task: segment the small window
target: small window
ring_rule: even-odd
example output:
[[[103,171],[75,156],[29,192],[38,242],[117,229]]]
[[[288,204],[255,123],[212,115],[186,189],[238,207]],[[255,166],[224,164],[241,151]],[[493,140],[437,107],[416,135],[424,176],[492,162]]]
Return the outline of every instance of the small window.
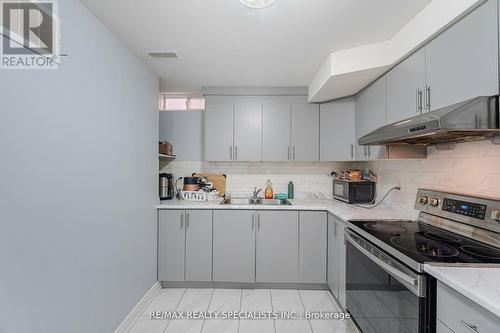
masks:
[[[160,111],[178,111],[205,110],[205,99],[200,97],[183,97],[175,96],[167,94],[162,94],[160,98]]]

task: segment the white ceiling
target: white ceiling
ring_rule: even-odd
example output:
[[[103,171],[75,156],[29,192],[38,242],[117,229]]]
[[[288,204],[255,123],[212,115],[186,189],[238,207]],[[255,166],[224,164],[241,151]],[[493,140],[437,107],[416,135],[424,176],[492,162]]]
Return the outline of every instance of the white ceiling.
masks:
[[[200,92],[202,86],[307,86],[328,56],[332,52],[389,39],[430,2],[429,0],[278,0],[269,8],[257,10],[245,7],[237,0],[82,0],[103,22],[113,30],[161,77],[161,90],[172,92]],[[149,51],[177,51],[179,59],[151,60],[145,53]]]

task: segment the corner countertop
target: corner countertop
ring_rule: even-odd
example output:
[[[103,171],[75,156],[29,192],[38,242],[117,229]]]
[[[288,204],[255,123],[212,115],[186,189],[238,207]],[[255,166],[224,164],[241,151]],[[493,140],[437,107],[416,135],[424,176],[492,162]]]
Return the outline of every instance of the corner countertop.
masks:
[[[220,209],[225,210],[288,210],[311,211],[326,211],[345,221],[354,220],[384,219],[397,220],[416,220],[419,212],[412,208],[391,202],[382,203],[379,207],[372,209],[361,208],[354,205],[350,205],[333,199],[329,200],[320,199],[312,200],[303,199],[297,200],[290,200],[292,206],[271,206],[249,205],[223,205],[218,202],[193,202],[173,199],[169,201],[162,201],[157,205],[157,209],[203,209],[216,210]]]
[[[489,311],[500,318],[500,284],[497,282],[500,281],[500,267],[489,267],[479,266],[473,267],[434,265],[427,264],[423,266],[425,271],[440,281],[476,303]]]

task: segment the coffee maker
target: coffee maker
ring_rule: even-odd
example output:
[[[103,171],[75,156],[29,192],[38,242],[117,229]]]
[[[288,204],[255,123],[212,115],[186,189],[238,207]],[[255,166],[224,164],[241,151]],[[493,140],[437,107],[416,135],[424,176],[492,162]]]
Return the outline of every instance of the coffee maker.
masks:
[[[173,175],[169,173],[161,173],[159,176],[159,194],[160,200],[172,200],[174,197]]]

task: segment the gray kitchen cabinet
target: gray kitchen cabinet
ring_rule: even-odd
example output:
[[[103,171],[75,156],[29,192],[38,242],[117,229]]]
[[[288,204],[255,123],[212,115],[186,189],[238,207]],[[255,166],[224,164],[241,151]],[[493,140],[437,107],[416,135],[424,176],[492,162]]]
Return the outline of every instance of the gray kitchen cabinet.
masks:
[[[324,212],[304,211],[299,212],[299,283],[326,283],[327,255],[327,213]]]
[[[452,332],[459,333],[468,333],[472,332],[489,333],[495,333],[499,331],[500,323],[500,318],[466,297],[462,295],[445,284],[438,281],[437,292],[437,319],[449,328]],[[443,332],[438,329],[438,332]]]
[[[328,269],[327,282],[328,286],[342,307],[346,308],[346,247],[344,234],[345,228],[345,223],[331,214],[328,214]]]
[[[256,282],[273,283],[294,283],[298,282],[298,211],[257,211],[256,259]]]
[[[238,161],[262,161],[262,104],[256,103],[239,103],[234,105],[234,149],[233,160]]]
[[[212,281],[212,211],[208,210],[159,210],[159,224],[158,229],[159,233],[158,256],[158,277],[160,281]]]
[[[386,77],[384,76],[363,91],[356,97],[355,106],[355,126],[356,140],[378,128],[387,124],[386,113]],[[356,143],[356,160],[372,160],[385,158],[386,154],[386,148],[381,146],[361,146]]]
[[[292,149],[291,154],[294,161],[319,161],[319,105],[315,104],[291,104],[291,143]]]
[[[437,320],[437,324],[436,331],[438,333],[456,333],[452,331],[448,328],[448,327],[441,322],[442,321]]]
[[[287,161],[291,159],[290,132],[291,128],[290,117],[291,104],[263,104],[263,161]]]
[[[207,103],[205,114],[205,160],[212,161],[229,161],[233,160],[233,154],[234,150],[233,141],[233,104],[229,103],[223,104]]]
[[[354,125],[355,109],[355,104],[353,99],[350,98],[320,105],[320,161],[348,161],[354,159],[355,141]]]
[[[222,282],[230,282],[255,283],[255,233],[256,223],[255,219],[256,215],[255,211],[223,210],[214,210],[213,215],[213,281]]]
[[[186,247],[185,262],[185,281],[212,281],[212,211],[208,210],[189,210],[185,212]]]
[[[426,62],[426,57],[425,48],[422,48],[401,63],[387,74],[387,123],[392,123],[419,115],[423,112],[424,95],[426,80],[425,74]]]
[[[484,4],[428,44],[426,48],[426,56],[427,68],[426,72],[430,98],[426,98],[431,111],[478,96],[499,94],[498,69],[498,0],[489,0]]]
[[[158,277],[159,281],[185,281],[185,267],[184,263],[185,257],[185,210],[159,210],[159,224],[158,228],[159,232],[158,239]]]

